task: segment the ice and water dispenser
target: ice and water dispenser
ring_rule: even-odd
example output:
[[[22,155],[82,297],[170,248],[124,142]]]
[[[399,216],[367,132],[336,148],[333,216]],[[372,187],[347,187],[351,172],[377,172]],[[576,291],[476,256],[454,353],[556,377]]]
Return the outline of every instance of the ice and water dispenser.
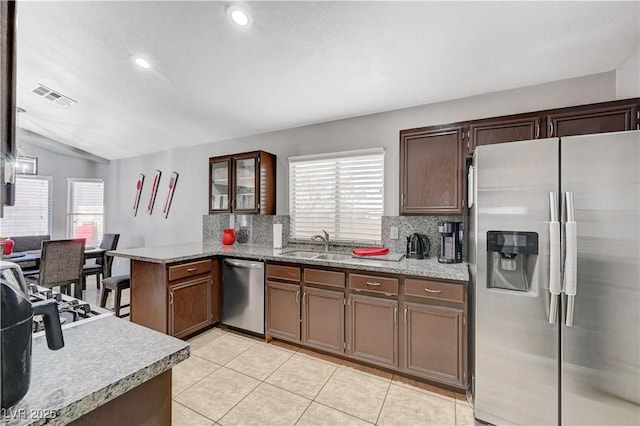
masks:
[[[487,285],[491,288],[525,292],[529,291],[538,253],[538,234],[534,232],[502,231],[487,231],[488,275]]]

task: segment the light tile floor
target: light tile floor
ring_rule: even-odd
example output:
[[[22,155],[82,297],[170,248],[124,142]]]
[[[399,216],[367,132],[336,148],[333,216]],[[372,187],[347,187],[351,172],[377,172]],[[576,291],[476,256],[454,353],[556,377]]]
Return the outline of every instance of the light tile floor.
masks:
[[[263,340],[218,328],[213,328],[189,340],[191,347],[191,357],[173,368],[172,411],[174,426],[235,425],[457,425],[474,425],[472,408],[463,395],[435,387],[386,372],[276,341],[266,344]],[[93,304],[99,302],[99,292],[91,279],[83,297]],[[111,307],[113,302],[110,296],[107,306]]]

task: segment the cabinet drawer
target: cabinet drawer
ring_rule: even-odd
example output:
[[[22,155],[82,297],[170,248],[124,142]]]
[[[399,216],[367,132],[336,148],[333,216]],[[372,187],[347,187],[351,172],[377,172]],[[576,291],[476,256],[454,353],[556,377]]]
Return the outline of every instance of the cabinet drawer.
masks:
[[[168,267],[168,277],[169,281],[172,281],[184,278],[198,275],[208,273],[211,271],[211,259],[193,262],[192,262],[171,266]]]
[[[345,286],[345,273],[341,272],[313,269],[304,268],[304,278],[305,284],[318,284],[342,288],[346,287]]]
[[[364,290],[372,292],[388,294],[389,295],[398,295],[398,280],[399,279],[367,275],[355,274],[349,274],[349,288],[356,291],[360,290]]]
[[[428,280],[409,279],[405,279],[405,296],[412,296],[433,299],[445,300],[463,303],[464,301],[464,288],[462,284],[454,284]]]
[[[266,275],[268,278],[272,278],[290,281],[300,282],[300,268],[280,265],[267,264],[266,269]]]

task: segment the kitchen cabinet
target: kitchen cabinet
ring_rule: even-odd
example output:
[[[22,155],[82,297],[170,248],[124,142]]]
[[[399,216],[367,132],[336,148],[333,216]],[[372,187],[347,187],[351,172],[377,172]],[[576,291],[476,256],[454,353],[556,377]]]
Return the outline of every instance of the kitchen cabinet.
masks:
[[[347,351],[352,357],[364,360],[375,364],[394,368],[398,366],[398,327],[397,323],[398,305],[397,297],[398,293],[398,279],[389,277],[355,273],[349,275],[349,286],[350,294],[347,305],[348,315],[349,320],[348,325]],[[386,297],[393,297],[396,299],[390,299]]]
[[[0,50],[2,54],[0,58],[0,140],[2,156],[0,160],[0,177],[2,185],[0,189],[0,217],[3,217],[3,205],[13,205],[15,200],[15,185],[13,181],[14,172],[7,171],[10,177],[6,180],[5,168],[12,166],[16,153],[15,133],[16,125],[16,23],[17,16],[16,11],[17,1],[1,1],[0,6]]]
[[[345,273],[312,268],[302,268],[277,264],[267,264],[267,320],[266,329],[268,338],[274,337],[330,352],[344,353],[344,299]]]
[[[295,267],[276,264],[267,264],[266,269],[266,304],[266,331],[267,339],[274,337],[289,341],[300,342],[300,281],[301,273],[299,267]]]
[[[344,334],[345,324],[345,298],[344,294],[345,272],[323,270],[311,268],[304,268],[304,281],[302,303],[302,332],[301,341],[305,345],[331,352],[343,353],[345,338]]]
[[[221,309],[220,274],[218,259],[204,258],[194,261],[163,264],[132,260],[131,267],[131,321],[163,333],[178,337],[185,337],[219,321]]]
[[[399,210],[401,215],[434,214],[461,214],[463,210],[463,178],[464,164],[462,127],[458,125],[400,130],[400,206]]]
[[[508,117],[475,121],[470,123],[467,133],[467,140],[468,156],[472,155],[477,146],[500,143],[535,139],[545,137],[541,135],[544,129],[541,116],[520,116]]]
[[[547,115],[548,137],[554,137],[570,136],[590,134],[612,132],[632,130],[638,128],[638,99],[612,102],[550,111]]]
[[[204,277],[185,281],[168,287],[169,297],[169,334],[175,337],[182,337],[190,334],[208,325],[209,323],[211,277],[205,275]]]
[[[403,304],[403,361],[401,370],[407,373],[461,388],[466,387],[466,322],[465,289],[463,285],[430,280],[407,279],[405,281],[405,300]]]
[[[263,151],[254,151],[245,153],[214,157],[209,158],[209,213],[226,212],[233,212],[251,214],[262,214],[271,215],[275,214],[276,168],[276,156]]]

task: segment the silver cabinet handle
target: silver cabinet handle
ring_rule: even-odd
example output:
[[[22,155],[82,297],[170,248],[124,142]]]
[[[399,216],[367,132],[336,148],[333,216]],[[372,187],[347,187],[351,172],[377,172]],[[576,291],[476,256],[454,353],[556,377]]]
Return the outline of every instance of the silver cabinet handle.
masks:
[[[193,273],[197,271],[197,267],[193,267],[191,268],[187,268],[186,271],[187,272],[192,274]]]
[[[430,293],[440,293],[443,291],[441,290],[434,290],[427,288],[425,288],[425,292],[426,291]]]
[[[566,195],[567,219],[565,226],[566,241],[565,246],[564,279],[564,291],[567,296],[567,308],[565,325],[569,327],[573,326],[574,303],[574,299],[577,293],[577,226],[575,219],[573,193],[567,191]]]
[[[306,302],[305,301],[307,292],[306,294],[306,290],[305,292],[303,292],[302,302],[303,306]]]
[[[406,198],[405,193],[402,193],[401,195],[402,199],[401,203],[403,207],[406,207]]]
[[[553,122],[551,119],[549,122],[549,135],[547,136],[551,137],[553,136],[554,126],[553,127]]]
[[[397,308],[394,308],[394,323],[398,322],[397,321]]]
[[[557,193],[551,192],[549,196],[550,219],[549,226],[549,282],[550,302],[548,323],[555,324],[557,316],[558,300],[560,294],[562,290],[561,285],[561,279],[560,274],[561,268],[560,225],[558,218],[558,204]]]
[[[172,305],[173,303],[174,297],[173,292],[169,292],[169,304]]]
[[[381,284],[382,283],[376,282],[368,282],[367,280],[366,284],[372,286],[380,286]]]
[[[406,307],[404,310],[404,321],[406,325],[407,322],[407,314],[408,310]]]
[[[536,121],[535,124],[535,135],[534,139],[538,139],[540,135],[540,126],[538,121]]]
[[[300,302],[299,297],[300,293],[299,289],[296,293],[296,303],[299,304]]]

